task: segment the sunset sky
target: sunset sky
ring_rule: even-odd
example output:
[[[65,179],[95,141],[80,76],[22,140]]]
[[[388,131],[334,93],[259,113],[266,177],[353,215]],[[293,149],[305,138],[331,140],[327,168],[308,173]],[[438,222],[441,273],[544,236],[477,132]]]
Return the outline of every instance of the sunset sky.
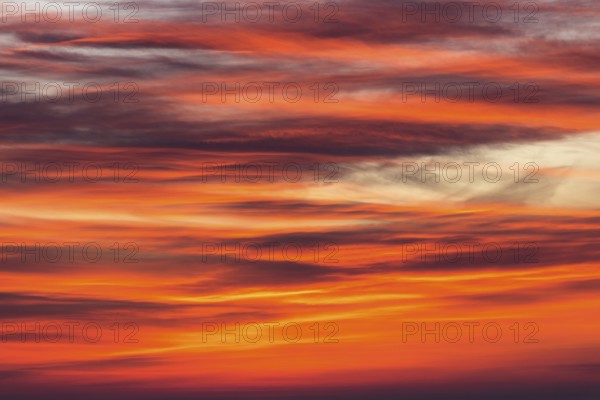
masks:
[[[127,2],[55,2],[50,1],[0,2],[0,355],[0,391],[8,399],[427,399],[600,399],[600,203],[600,3],[593,0],[551,1],[414,2],[353,0],[278,2],[163,0]]]

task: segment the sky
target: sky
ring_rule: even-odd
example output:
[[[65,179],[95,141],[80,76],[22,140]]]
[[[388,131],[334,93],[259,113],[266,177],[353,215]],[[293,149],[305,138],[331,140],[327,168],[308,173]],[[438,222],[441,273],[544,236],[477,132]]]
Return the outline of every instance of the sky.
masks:
[[[251,399],[480,399],[597,399],[600,395],[599,289],[600,99],[600,4],[592,0],[552,1],[413,2],[386,0],[361,0],[254,2],[157,1],[71,2],[0,2],[0,350],[0,388],[12,399]]]

